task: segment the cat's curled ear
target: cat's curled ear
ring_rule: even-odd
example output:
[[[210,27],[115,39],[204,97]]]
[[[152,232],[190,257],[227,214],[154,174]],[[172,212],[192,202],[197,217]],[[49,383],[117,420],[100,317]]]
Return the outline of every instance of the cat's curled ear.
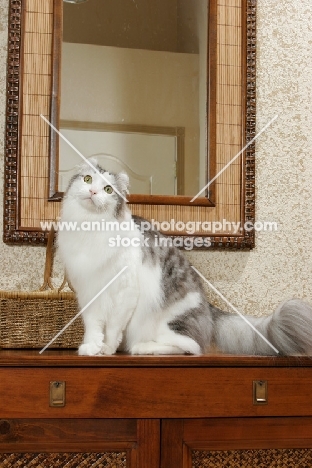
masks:
[[[128,175],[124,172],[121,172],[116,175],[117,185],[119,189],[120,192],[124,194],[128,194],[129,192],[129,179]]]
[[[92,157],[88,158],[88,161],[95,167],[99,166],[98,165],[98,161],[96,157]]]
[[[88,158],[89,163],[90,162],[92,166],[91,167],[88,163],[81,164],[80,167],[80,173],[81,173],[85,172],[88,168],[92,169],[92,167],[93,165],[93,167],[97,168],[98,166],[98,162],[96,158],[94,157],[90,157],[92,158]]]

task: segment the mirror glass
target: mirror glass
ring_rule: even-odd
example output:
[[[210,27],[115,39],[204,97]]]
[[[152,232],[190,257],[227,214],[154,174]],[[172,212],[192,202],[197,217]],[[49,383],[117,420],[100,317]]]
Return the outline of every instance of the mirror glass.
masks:
[[[195,196],[207,182],[207,38],[208,6],[206,0],[88,0],[78,4],[63,2],[63,42],[62,47],[60,132],[87,158],[95,155],[102,166],[111,171],[124,170],[130,175],[130,192],[151,195],[176,195]],[[63,191],[81,158],[60,138],[58,173],[58,190]]]

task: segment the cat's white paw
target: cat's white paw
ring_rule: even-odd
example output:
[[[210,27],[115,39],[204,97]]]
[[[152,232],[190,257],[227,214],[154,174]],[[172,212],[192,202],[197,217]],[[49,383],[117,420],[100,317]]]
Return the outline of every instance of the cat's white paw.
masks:
[[[155,344],[151,345],[150,343],[136,343],[131,349],[131,354],[136,355],[146,355],[150,354],[150,355],[154,354],[154,348]]]
[[[115,354],[115,350],[113,349],[109,346],[103,343],[101,348],[100,353],[102,355],[110,355]]]
[[[78,350],[78,354],[82,356],[96,356],[107,355],[111,355],[115,353],[115,350],[110,347],[104,343],[99,344],[93,343],[85,343],[80,346]]]
[[[99,345],[95,343],[86,343],[81,345],[80,345],[78,349],[78,354],[82,356],[92,356],[99,355],[101,354],[102,344]]]
[[[184,351],[176,346],[169,345],[155,342],[151,341],[149,342],[141,342],[134,345],[131,349],[131,354],[136,355],[156,355],[177,354],[184,354]]]

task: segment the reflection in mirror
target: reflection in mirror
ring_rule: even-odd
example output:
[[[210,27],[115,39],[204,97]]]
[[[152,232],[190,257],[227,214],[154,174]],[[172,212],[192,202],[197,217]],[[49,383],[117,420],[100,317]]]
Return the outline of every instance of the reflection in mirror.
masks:
[[[101,162],[109,171],[121,167],[131,175],[131,193],[145,194],[194,196],[207,182],[207,135],[207,0],[88,0],[81,4],[64,3],[63,18],[63,38],[62,53],[60,130],[86,158],[96,154],[100,155]],[[72,152],[66,143],[60,141],[58,191],[63,191],[67,179],[76,164],[82,163],[80,157]],[[155,128],[183,129],[183,145],[177,143],[177,135],[167,135]],[[116,126],[112,132],[106,129],[112,124]],[[62,120],[68,123],[62,126]]]
[[[111,125],[86,122],[78,122],[60,121],[60,128],[63,138],[60,139],[60,153],[67,156],[60,158],[58,172],[58,187],[61,192],[65,191],[71,178],[76,172],[76,168],[81,162],[81,158],[67,142],[75,142],[75,148],[79,147],[79,152],[89,158],[96,158],[100,166],[111,172],[125,172],[129,175],[131,193],[150,195],[161,195],[165,193],[172,196],[184,193],[184,179],[182,171],[177,171],[177,166],[183,166],[184,146],[184,128],[157,127],[115,124]]]

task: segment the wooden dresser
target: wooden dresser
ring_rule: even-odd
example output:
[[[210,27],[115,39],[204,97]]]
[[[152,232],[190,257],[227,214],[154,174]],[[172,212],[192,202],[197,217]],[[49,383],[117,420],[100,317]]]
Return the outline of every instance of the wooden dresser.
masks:
[[[194,357],[190,356],[138,357],[123,355],[108,357],[79,357],[72,351],[47,351],[41,355],[36,351],[0,351],[0,467],[48,467],[161,468],[260,467],[312,467],[312,360],[308,358],[278,358],[211,356]]]

